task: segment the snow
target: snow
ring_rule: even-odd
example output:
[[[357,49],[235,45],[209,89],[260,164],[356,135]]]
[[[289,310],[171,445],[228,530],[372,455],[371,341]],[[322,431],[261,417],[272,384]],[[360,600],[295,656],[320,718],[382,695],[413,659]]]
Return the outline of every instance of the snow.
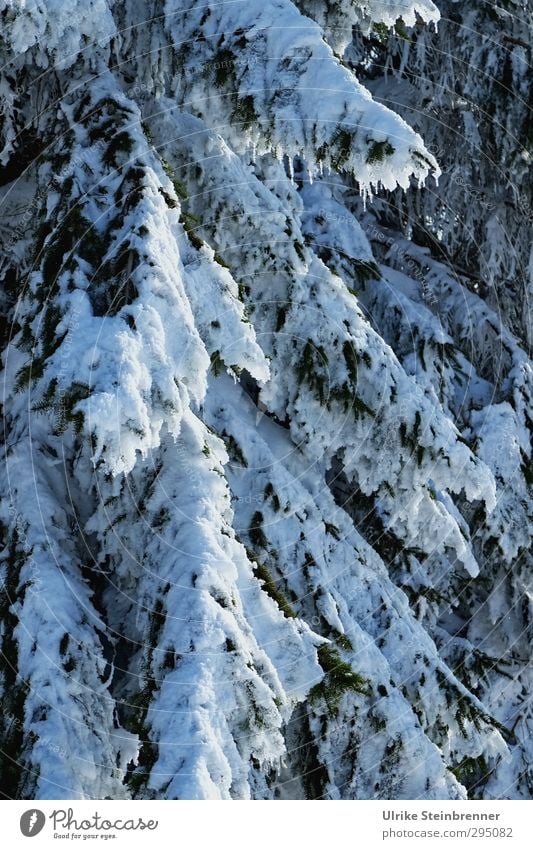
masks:
[[[185,19],[176,0],[165,0],[165,25],[174,42],[188,41],[200,30],[205,36],[202,58],[195,54],[190,64],[185,54],[183,68],[175,80],[176,92],[189,105],[189,109],[215,129],[220,127],[234,149],[243,152],[253,146],[256,155],[268,150],[278,157],[302,155],[308,162],[312,174],[341,160],[343,170],[356,173],[362,188],[369,189],[380,184],[390,189],[398,185],[406,187],[412,174],[422,179],[431,171],[439,172],[435,160],[404,121],[372,99],[350,71],[340,63],[322,37],[320,27],[300,14],[293,3],[285,0],[254,5],[242,3],[229,5],[193,3]],[[197,69],[199,65],[216,73],[218,65],[215,48],[218,33],[224,33],[220,46],[221,54],[229,65],[225,81],[219,82],[218,76],[207,97],[203,80],[199,83]],[[230,91],[226,90],[233,74],[236,80]],[[318,149],[325,151],[319,163],[317,157]],[[239,52],[240,62],[233,62],[234,53]],[[237,43],[238,35],[241,31],[247,34]],[[233,111],[229,108],[236,96],[237,102]],[[384,153],[387,143],[390,150]]]
[[[426,178],[440,173],[431,150],[450,149],[449,90],[455,92],[456,60],[501,71],[501,47],[476,42],[478,7],[469,10],[456,48],[446,0],[438,30],[439,14],[431,0],[375,0],[166,3],[148,23],[142,3],[3,1],[2,163],[21,175],[3,187],[1,322],[14,331],[3,352],[2,390],[6,440],[1,450],[1,611],[3,730],[21,765],[11,780],[19,798],[262,799],[286,798],[401,799],[527,798],[532,753],[525,699],[533,686],[527,663],[531,597],[531,362],[525,351],[524,291],[517,282],[530,241],[517,218],[514,252],[508,246],[510,201],[485,208],[475,189],[480,166],[490,200],[500,189],[471,151],[487,141],[475,109],[455,103],[470,157],[445,162],[440,186]],[[41,156],[20,165],[19,136],[28,125],[46,144]],[[508,115],[500,162],[511,162],[510,138],[522,124],[518,101]],[[440,258],[415,239],[421,222],[442,234]],[[487,278],[471,276],[467,245],[480,238]],[[436,122],[420,111],[422,77],[441,114]],[[513,84],[525,95],[523,54],[512,49]],[[461,83],[465,104],[481,84],[469,69]],[[514,156],[517,192],[525,194],[527,163]],[[21,98],[15,78],[35,87],[35,99]],[[458,204],[456,217],[442,209],[449,192]],[[444,260],[448,249],[462,255],[463,269]],[[485,772],[477,784],[468,773],[468,763]],[[494,98],[500,118],[509,101]]]
[[[0,11],[7,16],[7,26],[3,38],[10,55],[18,58],[32,48],[37,47],[34,55],[37,65],[43,68],[48,68],[50,64],[59,70],[67,69],[76,62],[80,53],[86,51],[85,55],[88,60],[96,45],[105,46],[116,33],[116,29],[109,0],[36,0],[0,0]],[[88,41],[91,48],[86,47]]]

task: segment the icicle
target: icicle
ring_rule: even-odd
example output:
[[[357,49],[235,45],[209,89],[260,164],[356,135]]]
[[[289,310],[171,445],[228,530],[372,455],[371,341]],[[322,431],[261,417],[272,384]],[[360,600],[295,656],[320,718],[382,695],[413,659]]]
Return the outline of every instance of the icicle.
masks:
[[[290,155],[288,158],[288,165],[290,183],[294,185],[294,164],[293,159]]]

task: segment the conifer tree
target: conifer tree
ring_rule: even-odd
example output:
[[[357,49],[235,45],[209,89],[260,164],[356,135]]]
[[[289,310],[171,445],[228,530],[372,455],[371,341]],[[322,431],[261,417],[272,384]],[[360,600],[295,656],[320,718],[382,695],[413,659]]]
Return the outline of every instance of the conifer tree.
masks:
[[[480,8],[463,24],[444,1],[445,23],[431,0],[207,2],[81,0],[56,2],[0,0],[1,120],[2,290],[1,309],[3,414],[0,673],[3,795],[18,798],[403,798],[529,798],[532,790],[527,631],[530,626],[531,363],[527,354],[525,248],[513,226],[526,199],[526,42],[525,3],[509,2],[510,40],[490,53],[496,69],[510,51],[514,109],[507,84],[469,70],[457,86],[446,74],[487,61],[470,30],[498,29]],[[501,218],[476,210],[457,188],[466,163],[449,136],[457,131],[469,152],[492,132],[500,171],[490,177],[486,160],[468,178],[495,195],[506,187],[501,172],[512,163],[514,202]],[[475,95],[494,96],[495,116],[480,116],[473,105],[460,130],[412,110],[422,92],[433,108]],[[497,227],[513,235],[514,260],[494,236]]]

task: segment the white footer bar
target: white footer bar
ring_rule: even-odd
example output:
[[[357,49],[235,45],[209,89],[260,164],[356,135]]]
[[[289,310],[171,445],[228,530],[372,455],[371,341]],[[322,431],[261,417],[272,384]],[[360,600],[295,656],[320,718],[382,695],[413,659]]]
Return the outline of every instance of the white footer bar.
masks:
[[[2,844],[7,847],[31,846],[35,848],[76,844],[83,845],[121,847],[208,849],[327,849],[342,845],[342,849],[371,849],[375,847],[441,849],[466,847],[484,849],[514,847],[522,849],[533,845],[533,803],[512,801],[459,802],[291,801],[264,802],[132,801],[41,801],[33,802],[4,801],[2,814]]]

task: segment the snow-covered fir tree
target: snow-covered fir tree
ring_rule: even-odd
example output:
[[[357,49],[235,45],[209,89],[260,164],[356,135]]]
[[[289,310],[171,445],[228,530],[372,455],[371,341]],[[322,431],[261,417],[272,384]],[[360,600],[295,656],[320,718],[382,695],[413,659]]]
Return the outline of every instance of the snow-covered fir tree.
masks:
[[[530,302],[533,272],[531,229],[531,0],[462,4],[427,0],[240,0],[230,3],[166,0],[0,0],[0,120],[2,409],[0,603],[0,792],[13,798],[270,799],[398,799],[531,798],[533,793],[531,689],[531,417]]]

